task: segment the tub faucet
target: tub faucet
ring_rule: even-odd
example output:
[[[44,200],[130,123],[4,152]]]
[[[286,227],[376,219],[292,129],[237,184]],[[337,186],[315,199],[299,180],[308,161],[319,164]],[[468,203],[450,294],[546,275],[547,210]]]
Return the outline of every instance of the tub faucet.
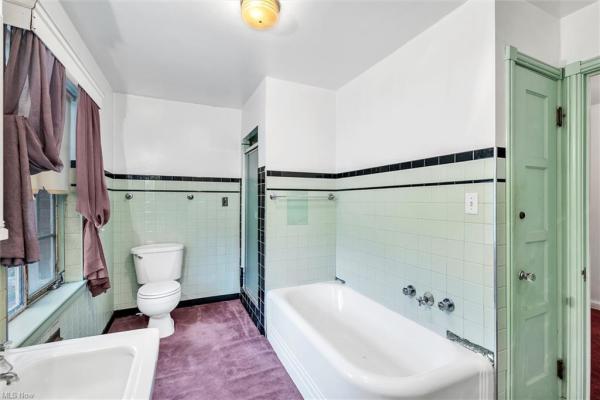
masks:
[[[346,282],[346,281],[336,276],[335,279],[335,281],[337,281],[341,283],[341,284],[345,284]]]
[[[3,354],[0,357],[0,365],[4,368],[2,368],[5,372],[0,373],[0,381],[4,381],[6,384],[8,386],[15,382],[19,381],[19,377],[13,370],[13,365],[7,360]],[[8,341],[0,344],[0,352],[4,353],[9,345],[12,344]]]
[[[414,297],[416,294],[416,290],[413,285],[408,285],[402,289],[403,294],[410,297]]]
[[[418,304],[420,306],[424,305],[428,306],[432,306],[434,303],[434,299],[433,295],[429,292],[425,292],[423,295],[417,298]]]

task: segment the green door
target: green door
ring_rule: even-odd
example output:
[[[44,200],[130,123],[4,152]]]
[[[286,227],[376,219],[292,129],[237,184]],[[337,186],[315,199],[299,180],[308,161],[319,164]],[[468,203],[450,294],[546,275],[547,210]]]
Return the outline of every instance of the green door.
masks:
[[[513,257],[510,272],[513,307],[511,318],[512,345],[511,358],[512,383],[511,398],[517,400],[533,399],[548,400],[559,399],[559,381],[557,375],[557,361],[559,357],[559,302],[557,237],[557,139],[556,114],[559,82],[522,67],[515,66],[512,99],[513,134],[511,142],[512,194],[513,229],[512,250]]]

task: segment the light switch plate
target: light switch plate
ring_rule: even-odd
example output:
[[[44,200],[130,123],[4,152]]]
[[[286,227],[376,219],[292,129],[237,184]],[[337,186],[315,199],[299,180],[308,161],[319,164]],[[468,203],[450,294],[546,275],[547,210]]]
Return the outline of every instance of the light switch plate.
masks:
[[[465,193],[465,214],[471,214],[475,215],[478,214],[478,193]]]

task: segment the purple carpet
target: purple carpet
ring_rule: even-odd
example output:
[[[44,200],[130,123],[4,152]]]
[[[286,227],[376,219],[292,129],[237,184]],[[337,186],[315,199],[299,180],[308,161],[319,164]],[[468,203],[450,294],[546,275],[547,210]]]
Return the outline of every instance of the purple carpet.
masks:
[[[266,338],[259,333],[239,301],[229,301],[177,309],[171,313],[175,323],[175,333],[170,337],[161,340],[153,395],[154,399],[208,399],[212,400],[243,399],[277,399],[286,400],[303,399],[275,354]],[[142,316],[129,316],[116,319],[108,332],[116,332],[147,327],[147,318]]]

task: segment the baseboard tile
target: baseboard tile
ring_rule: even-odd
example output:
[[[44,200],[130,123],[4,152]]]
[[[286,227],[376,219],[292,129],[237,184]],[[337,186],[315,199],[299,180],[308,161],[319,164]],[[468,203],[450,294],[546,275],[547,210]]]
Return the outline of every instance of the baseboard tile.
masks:
[[[235,300],[240,298],[240,293],[234,293],[232,294],[213,296],[201,298],[182,300],[179,302],[176,308],[182,308],[225,301]],[[112,315],[102,333],[105,334],[109,331],[112,324],[116,318],[133,315],[140,313],[139,309],[136,307],[133,308],[121,309],[113,311]]]

